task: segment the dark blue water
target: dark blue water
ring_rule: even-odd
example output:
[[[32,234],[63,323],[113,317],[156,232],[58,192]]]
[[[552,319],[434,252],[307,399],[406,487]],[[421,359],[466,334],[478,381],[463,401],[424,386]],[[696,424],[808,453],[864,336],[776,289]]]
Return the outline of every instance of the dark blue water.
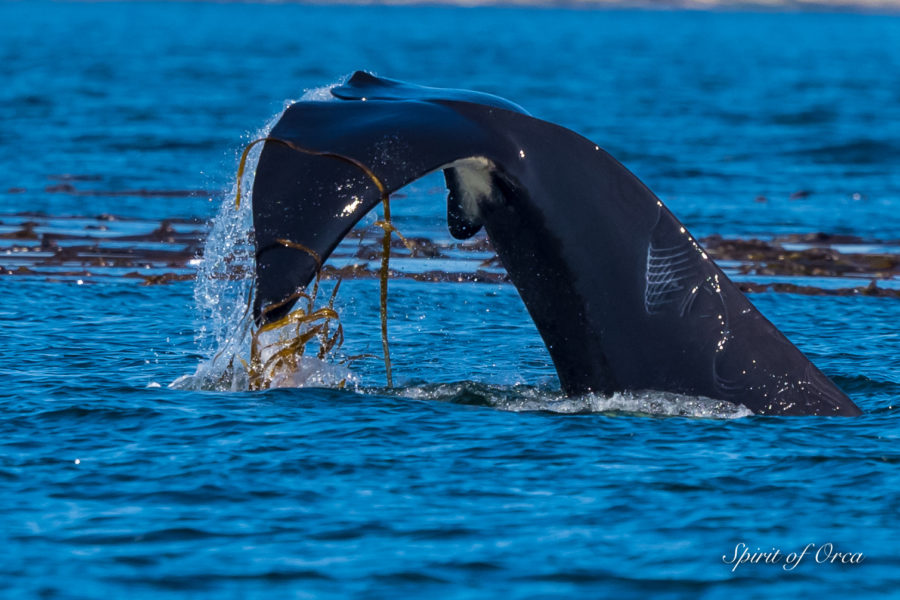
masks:
[[[352,389],[284,389],[261,392],[170,389],[167,384],[196,370],[212,342],[194,339],[218,325],[205,319],[190,282],[144,287],[129,279],[77,280],[0,276],[0,548],[0,588],[11,597],[423,597],[775,597],[822,594],[887,597],[900,582],[900,462],[897,403],[900,392],[900,304],[889,298],[754,294],[752,301],[867,412],[858,419],[749,417],[638,399],[562,401],[550,359],[512,286],[391,282],[390,321],[396,390],[385,390],[377,323],[377,281],[345,281],[338,302],[347,335],[344,354],[376,354],[352,364]],[[473,88],[499,94],[597,141],[646,181],[696,235],[755,236],[822,231],[886,240],[900,240],[900,18],[831,14],[759,14],[148,3],[57,4],[0,3],[0,232],[11,232],[25,210],[65,216],[110,213],[133,219],[215,216],[232,185],[238,152],[290,100],[360,68],[429,85]],[[443,202],[436,179],[419,183],[393,207],[400,230],[444,240]],[[726,565],[738,544],[785,555],[815,544],[798,564]],[[821,564],[830,543],[836,552],[863,553],[861,564]],[[134,190],[209,190],[198,196],[135,195]],[[101,195],[47,191],[62,181]]]

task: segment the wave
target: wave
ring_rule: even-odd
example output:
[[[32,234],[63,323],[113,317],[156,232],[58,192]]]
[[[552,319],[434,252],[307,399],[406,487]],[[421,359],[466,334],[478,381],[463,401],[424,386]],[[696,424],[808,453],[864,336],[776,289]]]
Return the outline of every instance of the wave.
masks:
[[[617,392],[609,396],[591,394],[575,397],[568,397],[560,391],[522,385],[508,386],[470,382],[438,384],[422,384],[394,390],[370,390],[381,393],[387,393],[406,398],[490,407],[511,412],[547,412],[561,414],[588,414],[601,413],[655,416],[730,419],[750,416],[754,414],[744,406],[703,397],[656,391]]]

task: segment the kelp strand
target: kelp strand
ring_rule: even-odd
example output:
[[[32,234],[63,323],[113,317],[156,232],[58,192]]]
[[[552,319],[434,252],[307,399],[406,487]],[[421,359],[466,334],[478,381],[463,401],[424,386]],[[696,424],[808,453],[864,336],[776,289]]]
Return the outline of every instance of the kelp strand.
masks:
[[[322,260],[316,252],[304,245],[286,239],[277,239],[278,243],[290,248],[305,252],[314,258],[317,265],[316,277],[312,294],[298,292],[284,300],[263,309],[262,314],[301,298],[307,300],[307,310],[296,311],[277,321],[260,327],[253,335],[251,346],[251,360],[249,365],[242,359],[251,379],[251,389],[257,389],[264,384],[266,371],[285,364],[297,369],[297,358],[302,357],[306,344],[318,336],[320,346],[318,356],[320,360],[343,342],[343,329],[333,305],[340,282],[336,284],[327,307],[313,309],[322,268]],[[272,142],[305,154],[341,160],[359,169],[374,183],[380,195],[385,217],[375,224],[383,230],[380,278],[380,312],[382,345],[387,385],[390,389],[393,385],[387,324],[387,300],[391,236],[395,233],[412,252],[412,247],[408,240],[397,231],[391,220],[389,195],[386,187],[370,167],[353,158],[334,152],[307,149],[288,140],[267,136],[252,141],[246,145],[241,155],[238,167],[235,200],[235,207],[239,209],[241,200],[241,183],[250,151],[256,145],[263,142]],[[263,347],[259,343],[259,334],[295,324],[297,325],[296,337],[286,342],[279,341]],[[286,344],[284,348],[279,349],[262,364],[260,352],[282,343]],[[330,335],[328,323],[333,319],[339,322],[334,334]],[[321,321],[301,334],[300,326]]]

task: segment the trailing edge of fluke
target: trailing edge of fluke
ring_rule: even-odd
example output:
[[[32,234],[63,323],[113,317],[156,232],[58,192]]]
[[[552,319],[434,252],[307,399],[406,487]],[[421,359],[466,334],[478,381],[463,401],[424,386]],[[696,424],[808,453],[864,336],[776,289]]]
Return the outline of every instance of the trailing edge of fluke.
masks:
[[[333,101],[300,101],[288,107],[269,135],[258,161],[252,196],[258,278],[253,313],[259,324],[285,316],[294,302],[286,300],[312,281],[323,263],[352,227],[388,194],[433,171],[443,169],[448,189],[447,211],[449,232],[460,240],[471,236],[483,227],[542,336],[567,395],[635,390],[656,390],[709,397],[743,405],[759,415],[858,415],[862,411],[748,301],[658,198],[628,170],[594,143],[568,129],[529,116],[522,108],[502,98],[478,92],[423,87],[357,72],[345,84],[332,88]],[[296,151],[291,145],[316,150],[316,154]]]

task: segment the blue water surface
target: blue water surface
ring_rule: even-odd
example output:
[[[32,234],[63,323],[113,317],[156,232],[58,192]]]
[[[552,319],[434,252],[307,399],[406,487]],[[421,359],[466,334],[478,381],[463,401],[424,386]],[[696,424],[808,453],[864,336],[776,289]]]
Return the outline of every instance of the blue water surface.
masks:
[[[512,286],[391,282],[390,321],[396,390],[384,389],[375,280],[346,281],[338,300],[347,336],[344,353],[376,355],[353,364],[359,387],[233,392],[169,389],[167,384],[194,371],[204,355],[194,336],[201,326],[191,282],[142,287],[132,280],[82,281],[0,276],[0,549],[0,589],[9,597],[76,598],[144,597],[237,598],[554,598],[558,597],[769,598],[820,594],[889,597],[900,583],[900,462],[897,402],[900,391],[900,304],[892,298],[756,294],[751,300],[867,413],[859,418],[699,418],[604,410],[558,415],[550,399],[559,387],[548,354]],[[145,219],[215,216],[232,184],[239,151],[290,100],[360,69],[428,85],[471,88],[506,96],[537,116],[573,128],[612,152],[652,188],[695,235],[756,236],[824,231],[882,240],[900,240],[900,18],[884,15],[593,11],[558,9],[269,5],[202,3],[10,3],[0,3],[0,225],[22,211]],[[441,180],[433,178],[393,204],[400,230],[446,239]],[[815,545],[793,570],[784,563],[728,565],[739,544],[784,555]],[[815,552],[825,546],[864,557],[860,564],[818,563]],[[52,191],[61,180],[104,195]],[[134,194],[133,190],[195,190],[200,195]]]

